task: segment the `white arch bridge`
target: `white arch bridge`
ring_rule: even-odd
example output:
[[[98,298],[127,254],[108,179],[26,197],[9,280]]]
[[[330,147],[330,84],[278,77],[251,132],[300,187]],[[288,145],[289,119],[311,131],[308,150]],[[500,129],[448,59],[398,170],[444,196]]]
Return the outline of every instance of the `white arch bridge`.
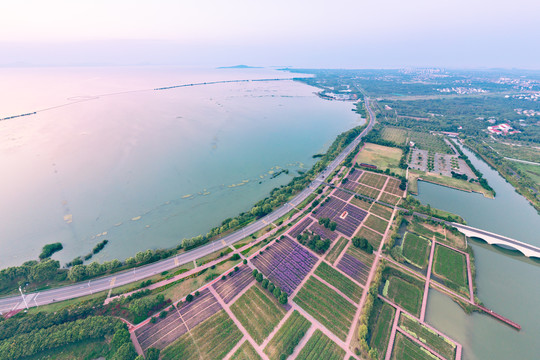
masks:
[[[479,238],[485,241],[489,244],[494,245],[498,245],[505,248],[509,248],[520,252],[524,255],[528,257],[535,257],[540,259],[540,247],[521,242],[510,238],[483,230],[457,223],[450,223],[448,224],[456,228],[461,232],[469,237],[474,237]]]

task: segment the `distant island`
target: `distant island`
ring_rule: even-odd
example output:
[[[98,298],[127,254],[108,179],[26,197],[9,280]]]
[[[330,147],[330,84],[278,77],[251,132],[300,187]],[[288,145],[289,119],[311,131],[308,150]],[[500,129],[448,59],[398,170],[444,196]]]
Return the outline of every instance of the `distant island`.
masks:
[[[236,65],[232,66],[226,66],[216,68],[218,69],[240,69],[257,68],[261,68],[263,67],[259,67],[244,65]]]

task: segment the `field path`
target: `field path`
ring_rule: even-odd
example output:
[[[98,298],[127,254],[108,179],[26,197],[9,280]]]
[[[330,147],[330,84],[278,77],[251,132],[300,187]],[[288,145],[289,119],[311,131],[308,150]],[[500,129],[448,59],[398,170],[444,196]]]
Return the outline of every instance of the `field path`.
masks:
[[[424,322],[427,304],[429,289],[431,273],[435,247],[436,242],[433,240],[430,242],[432,243],[431,247],[429,260],[427,272],[427,278],[425,282],[425,286],[424,290],[423,299],[420,317],[420,321]]]

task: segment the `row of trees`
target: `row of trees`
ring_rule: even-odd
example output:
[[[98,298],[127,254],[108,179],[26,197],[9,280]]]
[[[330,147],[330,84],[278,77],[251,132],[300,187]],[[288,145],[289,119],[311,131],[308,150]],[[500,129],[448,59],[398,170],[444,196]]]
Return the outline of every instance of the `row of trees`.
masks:
[[[252,273],[255,278],[257,282],[261,283],[261,286],[266,289],[282,304],[287,304],[288,300],[288,296],[287,293],[283,292],[280,288],[276,286],[267,279],[265,279],[262,273],[258,272],[258,270],[254,269]]]

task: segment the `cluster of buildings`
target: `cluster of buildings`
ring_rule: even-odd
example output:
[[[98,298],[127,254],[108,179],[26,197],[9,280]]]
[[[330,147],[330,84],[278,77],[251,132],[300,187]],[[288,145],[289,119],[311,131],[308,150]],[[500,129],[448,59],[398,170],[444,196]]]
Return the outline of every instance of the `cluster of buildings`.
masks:
[[[514,109],[514,110],[517,114],[522,115],[529,117],[536,116],[540,116],[540,111],[536,111],[531,109],[529,110],[525,109],[521,109],[517,108],[519,109]]]
[[[518,133],[521,131],[515,130],[509,125],[510,124],[504,123],[502,124],[497,125],[493,126],[490,126],[487,128],[490,133],[500,135],[505,135]]]
[[[505,95],[505,98],[509,98],[511,97],[514,99],[526,100],[535,101],[540,101],[540,92],[536,92],[532,93],[521,94],[511,95]]]
[[[438,89],[436,90],[442,93],[455,93],[464,95],[469,94],[487,93],[489,91],[480,88],[466,87],[454,87],[450,88],[446,88]]]

